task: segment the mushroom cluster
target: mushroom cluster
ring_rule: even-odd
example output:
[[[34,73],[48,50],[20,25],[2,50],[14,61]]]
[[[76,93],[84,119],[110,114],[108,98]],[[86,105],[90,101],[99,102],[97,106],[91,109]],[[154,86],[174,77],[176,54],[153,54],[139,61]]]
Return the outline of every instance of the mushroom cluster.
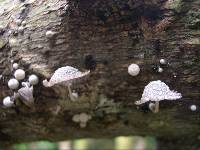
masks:
[[[7,108],[9,107],[13,107],[15,105],[15,101],[19,98],[24,104],[30,107],[34,104],[33,91],[33,86],[37,84],[38,84],[39,80],[37,76],[33,74],[29,76],[28,80],[25,80],[26,74],[24,70],[22,69],[18,69],[19,67],[20,66],[16,63],[10,62],[14,64],[12,64],[12,70],[14,71],[14,75],[8,82],[8,86],[13,92],[14,93],[13,96],[8,96],[3,99],[3,106]]]
[[[92,119],[92,116],[86,113],[79,113],[81,114],[77,114],[72,117],[72,121],[77,122],[75,123],[79,123],[81,128],[85,128],[87,126],[87,122],[91,119]]]

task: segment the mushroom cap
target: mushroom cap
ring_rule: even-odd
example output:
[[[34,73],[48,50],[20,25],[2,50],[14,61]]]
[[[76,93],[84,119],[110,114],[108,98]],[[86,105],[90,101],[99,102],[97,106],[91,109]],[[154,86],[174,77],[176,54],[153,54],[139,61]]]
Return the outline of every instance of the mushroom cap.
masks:
[[[168,62],[164,59],[160,59],[160,64],[162,64],[164,65]]]
[[[3,105],[6,107],[12,107],[14,104],[14,102],[12,101],[10,96],[8,96],[4,98],[3,101]]]
[[[14,63],[13,66],[14,69],[18,69],[19,66],[18,63]]]
[[[28,86],[28,82],[27,85],[24,81],[23,84],[24,82],[23,86],[25,87],[20,88],[18,91],[19,96],[23,103],[28,106],[31,107],[33,106],[34,102],[33,91],[33,87],[32,86],[30,87]]]
[[[69,66],[64,66],[66,67],[62,67],[58,69],[57,69],[49,81],[48,83],[46,79],[45,81],[44,79],[43,84],[45,87],[50,87],[55,85],[56,84],[69,85],[71,84],[79,78],[80,78],[89,74],[90,72],[91,71],[81,72],[77,69],[73,67]]]
[[[136,64],[133,64],[129,65],[128,69],[128,73],[132,76],[137,76],[138,75],[140,71],[140,67]]]
[[[19,83],[18,80],[17,80],[13,78],[14,79],[10,79],[8,82],[8,86],[10,89],[14,89],[13,90],[18,88],[19,87]]]
[[[173,100],[180,99],[182,97],[181,93],[177,93],[176,91],[171,91],[167,85],[163,82],[162,82],[159,80],[155,81],[151,81],[147,86],[146,85],[143,92],[142,97],[140,101],[136,101],[136,103],[134,104],[139,105],[149,101],[154,101],[169,100]]]
[[[25,77],[25,71],[21,69],[17,69],[14,74],[15,78],[18,80],[23,80]]]
[[[33,74],[31,76],[30,75],[28,80],[31,85],[35,85],[38,84],[39,80],[37,76]]]

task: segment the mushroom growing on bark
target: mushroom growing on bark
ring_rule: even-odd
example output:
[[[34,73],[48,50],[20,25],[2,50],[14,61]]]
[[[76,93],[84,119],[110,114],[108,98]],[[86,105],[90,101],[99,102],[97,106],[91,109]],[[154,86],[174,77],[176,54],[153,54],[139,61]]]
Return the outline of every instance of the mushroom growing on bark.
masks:
[[[155,81],[151,81],[147,86],[145,86],[142,96],[141,100],[135,102],[136,105],[140,105],[149,101],[155,101],[155,110],[152,111],[156,113],[159,111],[159,101],[166,100],[173,100],[180,99],[182,97],[181,93],[177,93],[176,91],[171,91],[167,85],[163,82],[162,82],[159,80]]]
[[[73,67],[69,66],[64,66],[66,67],[62,67],[56,70],[53,75],[49,81],[49,83],[47,80],[43,80],[43,85],[46,87],[51,87],[55,85],[63,85],[68,87],[69,95],[71,100],[74,101],[75,99],[73,95],[72,94],[71,88],[70,86],[75,82],[81,78],[89,74],[90,72],[91,71],[81,72],[77,69]]]
[[[21,99],[24,104],[30,107],[32,107],[34,104],[33,90],[33,86],[29,86],[31,85],[27,82],[22,82],[22,86],[24,86],[18,90],[18,95],[20,99]]]

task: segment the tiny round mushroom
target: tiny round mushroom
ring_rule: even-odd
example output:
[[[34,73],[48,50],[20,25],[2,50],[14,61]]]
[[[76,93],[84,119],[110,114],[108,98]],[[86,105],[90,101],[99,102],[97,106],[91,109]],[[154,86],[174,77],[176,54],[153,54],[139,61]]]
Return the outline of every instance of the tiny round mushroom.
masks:
[[[159,73],[162,73],[163,72],[163,68],[159,67],[158,70]]]
[[[9,107],[10,107],[14,106],[14,102],[12,101],[10,96],[8,96],[4,98],[3,101],[3,105],[8,108]]]
[[[50,30],[49,29],[46,33],[46,37],[48,38],[52,38],[55,34],[57,32],[54,32]]]
[[[132,76],[137,76],[138,75],[140,71],[140,67],[136,64],[133,64],[129,65],[128,69],[128,73]]]
[[[10,79],[8,82],[8,87],[13,90],[18,88],[19,87],[19,83],[18,80],[17,80],[13,78],[14,79]]]
[[[25,77],[25,71],[21,69],[17,69],[14,74],[15,78],[19,81],[24,79]]]
[[[80,122],[80,116],[81,115],[77,114],[72,117],[72,121],[76,122]]]
[[[35,85],[38,84],[39,80],[37,76],[34,74],[31,75],[31,77],[30,75],[28,80],[31,85]]]
[[[18,63],[14,63],[13,65],[13,69],[18,69],[19,65]]]
[[[167,62],[165,59],[160,59],[160,64],[164,65],[168,63]]]
[[[197,109],[196,105],[191,105],[190,107],[191,111],[196,111]]]

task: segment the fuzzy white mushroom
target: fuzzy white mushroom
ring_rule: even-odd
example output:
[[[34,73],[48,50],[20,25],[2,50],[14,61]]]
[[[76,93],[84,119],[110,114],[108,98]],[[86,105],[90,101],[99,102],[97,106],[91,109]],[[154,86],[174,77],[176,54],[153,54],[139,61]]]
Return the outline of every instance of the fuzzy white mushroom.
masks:
[[[10,96],[8,96],[4,98],[3,101],[3,105],[8,108],[9,107],[10,107],[14,106],[14,102],[12,101]]]
[[[165,59],[160,59],[160,64],[164,65],[168,63],[167,62]]]
[[[24,79],[25,77],[25,71],[21,69],[17,69],[14,74],[15,78],[19,81]]]
[[[43,80],[43,85],[46,87],[51,87],[58,84],[59,85],[63,85],[68,87],[69,95],[71,100],[74,101],[75,101],[75,97],[72,94],[71,87],[70,89],[71,84],[75,82],[81,78],[89,74],[90,72],[91,71],[81,72],[77,69],[73,67],[69,66],[64,66],[66,67],[62,67],[58,69],[57,69],[49,81],[49,83],[47,80]]]
[[[49,29],[46,33],[46,37],[49,38],[51,38],[57,33],[50,30]]]
[[[128,69],[128,73],[132,76],[137,76],[138,75],[140,71],[140,67],[136,64],[133,64],[129,65]]]
[[[37,76],[33,74],[30,76],[29,76],[28,80],[31,85],[35,85],[38,84],[39,80]]]
[[[19,97],[22,101],[23,103],[29,107],[32,107],[34,104],[33,90],[33,86],[32,85],[31,87],[29,82],[22,82],[22,86],[24,86],[18,90]]]
[[[13,69],[18,69],[19,66],[18,63],[14,63],[13,65]]]
[[[141,100],[135,102],[136,105],[139,105],[145,103],[149,101],[154,101],[155,103],[155,111],[153,112],[157,113],[159,110],[159,101],[166,100],[174,100],[182,98],[182,97],[181,93],[177,93],[176,91],[171,91],[167,85],[163,82],[162,82],[159,80],[155,81],[151,81],[147,86],[145,86],[142,96]]]
[[[14,89],[13,90],[18,88],[19,87],[19,83],[18,80],[14,79],[10,79],[8,82],[8,86],[10,89]]]
[[[163,68],[159,67],[158,70],[159,73],[162,73],[163,72]]]
[[[191,105],[190,107],[191,111],[196,111],[197,109],[196,105]]]

